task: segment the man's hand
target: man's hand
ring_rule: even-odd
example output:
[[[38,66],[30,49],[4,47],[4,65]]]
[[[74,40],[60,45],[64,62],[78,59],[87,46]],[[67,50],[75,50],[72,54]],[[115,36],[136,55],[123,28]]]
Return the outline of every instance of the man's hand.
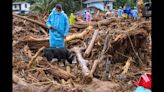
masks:
[[[53,32],[55,30],[54,27],[51,26],[50,28]]]

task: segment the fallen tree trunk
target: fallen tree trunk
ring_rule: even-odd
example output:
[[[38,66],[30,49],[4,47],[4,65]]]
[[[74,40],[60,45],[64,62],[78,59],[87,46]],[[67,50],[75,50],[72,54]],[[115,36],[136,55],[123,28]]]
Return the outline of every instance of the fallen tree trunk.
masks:
[[[89,22],[91,23],[84,21],[86,22],[78,22],[73,25],[73,27],[81,29],[81,28],[85,28],[90,25],[91,26],[98,26],[99,23],[102,27],[103,26],[108,25],[113,22],[117,21],[117,18],[111,17],[113,18],[104,19],[97,22]]]
[[[91,32],[91,31],[93,27],[94,26],[88,26],[82,33],[78,33],[67,36],[66,39],[67,42],[72,40],[75,39],[83,39],[85,36],[86,35],[90,32]]]
[[[82,83],[90,83],[92,80],[92,76],[89,69],[88,69],[87,65],[88,61],[83,58],[81,52],[83,49],[84,48],[82,48],[75,47],[70,50],[74,52],[75,52],[77,57],[77,59],[79,62],[80,66],[82,70],[82,72],[83,76],[84,74]]]
[[[34,23],[39,25],[45,28],[47,28],[47,26],[43,23],[37,21],[26,17],[15,14],[13,14],[13,16],[17,16],[16,17],[24,19]]]
[[[75,79],[76,78],[75,75],[71,74],[71,73],[59,68],[60,67],[58,67],[54,65],[52,66],[54,67],[50,67],[52,68],[47,70],[47,71],[54,76],[56,76],[66,80],[71,79],[69,78]]]
[[[20,48],[21,48],[23,43],[24,46],[24,44],[28,44],[28,46],[32,49],[37,49],[43,46],[48,47],[49,47],[49,37],[43,38],[35,38],[31,36],[26,37],[24,40],[22,40],[20,41],[14,45],[15,47]],[[86,35],[90,32],[91,32],[91,31],[93,27],[91,26],[87,27],[82,33],[80,33],[69,35],[67,36],[65,40],[66,42],[76,39],[83,39],[85,36]]]
[[[90,43],[84,54],[85,57],[88,57],[94,45],[94,43],[98,35],[99,31],[100,30],[95,30],[95,31],[92,38]]]

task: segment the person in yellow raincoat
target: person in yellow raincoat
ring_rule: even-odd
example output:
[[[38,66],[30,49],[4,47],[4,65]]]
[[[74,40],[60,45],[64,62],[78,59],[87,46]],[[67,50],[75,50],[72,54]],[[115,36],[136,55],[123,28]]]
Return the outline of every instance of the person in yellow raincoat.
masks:
[[[70,25],[73,25],[75,21],[75,17],[73,13],[70,14],[69,22],[70,20]]]
[[[123,15],[121,15],[125,18],[129,17],[128,16],[126,12],[125,13],[126,9],[126,4],[123,8]]]

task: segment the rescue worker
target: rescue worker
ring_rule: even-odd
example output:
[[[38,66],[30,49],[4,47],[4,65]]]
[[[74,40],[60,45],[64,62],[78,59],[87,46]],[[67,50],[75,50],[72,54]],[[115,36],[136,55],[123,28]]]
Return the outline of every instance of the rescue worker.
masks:
[[[56,4],[55,8],[54,8],[48,17],[46,24],[46,26],[47,26],[49,30],[49,34],[50,38],[49,39],[50,47],[63,48],[64,46],[64,40],[67,34],[68,34],[69,28],[69,21],[67,16],[62,9],[62,5],[60,4]]]
[[[118,17],[122,17],[123,11],[121,6],[120,6],[117,12],[118,16]]]
[[[129,5],[126,7],[128,18],[131,18],[132,16],[131,9]]]
[[[138,12],[135,6],[133,11],[132,9],[132,11],[133,19],[136,20],[138,19]]]
[[[82,16],[83,16],[83,20],[86,21],[86,12],[88,11],[85,10]]]
[[[127,15],[126,4],[123,8],[123,17],[125,18],[129,17]]]
[[[91,15],[89,11],[89,9],[86,13],[86,20],[87,22],[91,21]]]
[[[70,20],[70,25],[73,25],[75,21],[75,17],[73,13],[70,14],[69,22]]]

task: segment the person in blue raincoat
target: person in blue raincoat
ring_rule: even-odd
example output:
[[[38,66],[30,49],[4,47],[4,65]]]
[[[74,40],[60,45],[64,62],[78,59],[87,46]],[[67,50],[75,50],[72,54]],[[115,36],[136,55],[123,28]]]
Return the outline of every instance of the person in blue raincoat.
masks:
[[[69,28],[69,20],[67,16],[62,9],[62,5],[61,4],[57,4],[56,6],[52,11],[48,17],[46,24],[47,28],[48,26],[49,32],[50,40],[49,38],[50,47],[63,48],[64,46],[64,40],[67,34],[68,34]]]
[[[137,20],[138,16],[138,11],[135,6],[133,11],[132,9],[132,11],[133,19],[136,20]]]
[[[82,16],[83,16],[83,20],[85,21],[86,19],[86,15],[87,11],[85,10]]]
[[[123,10],[121,6],[120,6],[117,12],[118,16],[118,17],[122,17],[123,13]]]
[[[128,17],[132,17],[131,9],[129,5],[126,7]]]

